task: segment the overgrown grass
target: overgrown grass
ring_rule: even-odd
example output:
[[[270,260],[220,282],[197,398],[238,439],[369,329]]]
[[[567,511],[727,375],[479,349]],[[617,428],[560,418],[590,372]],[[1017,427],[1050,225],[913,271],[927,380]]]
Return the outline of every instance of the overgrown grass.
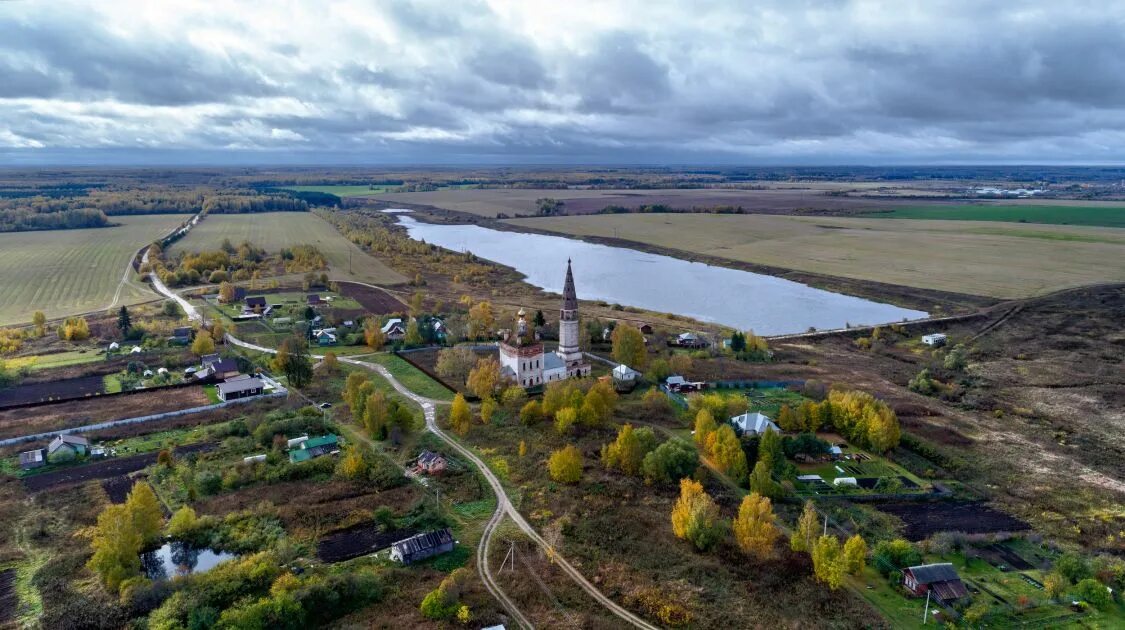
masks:
[[[445,387],[397,355],[389,354],[375,354],[365,359],[365,360],[383,365],[400,382],[415,393],[428,398],[446,401],[451,401],[455,395]]]

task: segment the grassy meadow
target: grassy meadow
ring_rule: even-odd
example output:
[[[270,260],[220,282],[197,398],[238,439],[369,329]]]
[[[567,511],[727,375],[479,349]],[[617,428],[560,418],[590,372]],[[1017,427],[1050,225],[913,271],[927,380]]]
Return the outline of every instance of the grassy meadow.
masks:
[[[1125,280],[1125,229],[1009,223],[983,224],[979,222],[759,215],[631,214],[623,215],[572,216],[510,220],[511,224],[579,236],[613,237],[685,252],[812,273],[1001,298],[1021,298],[1073,286]]]
[[[1005,204],[971,204],[915,206],[899,208],[877,215],[884,218],[1004,222],[1125,228],[1125,205],[1044,205],[1020,203]]]
[[[231,215],[210,215],[170,249],[171,253],[218,249],[224,238],[235,244],[245,240],[274,253],[285,247],[301,244],[314,245],[326,256],[330,267],[330,278],[355,280],[376,284],[395,284],[407,281],[405,277],[361,250],[322,219],[312,213],[281,212]]]
[[[0,233],[0,325],[28,322],[35,310],[41,310],[51,319],[109,307],[120,287],[117,304],[130,304],[154,298],[154,294],[142,289],[137,281],[122,282],[128,264],[137,250],[174,228],[185,219],[184,215],[167,214],[139,216],[113,217],[118,226],[105,228],[9,233]]]

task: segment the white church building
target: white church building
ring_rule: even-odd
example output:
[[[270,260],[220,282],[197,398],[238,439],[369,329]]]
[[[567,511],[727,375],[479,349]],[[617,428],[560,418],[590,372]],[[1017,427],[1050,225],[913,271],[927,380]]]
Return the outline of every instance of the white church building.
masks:
[[[554,352],[545,352],[543,345],[528,328],[525,311],[521,309],[518,314],[517,331],[499,345],[501,375],[526,388],[530,388],[565,379],[590,376],[590,368],[579,346],[578,304],[570,261],[568,260],[559,325],[559,348]]]

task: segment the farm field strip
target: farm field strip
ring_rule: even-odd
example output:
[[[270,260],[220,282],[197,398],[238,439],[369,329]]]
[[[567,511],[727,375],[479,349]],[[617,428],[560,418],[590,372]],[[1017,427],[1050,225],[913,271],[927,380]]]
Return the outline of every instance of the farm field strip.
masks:
[[[984,227],[980,222],[760,215],[633,214],[534,218],[506,221],[513,225],[570,235],[620,239],[676,250],[785,269],[901,285],[1002,298],[1022,298],[1073,286],[1125,280],[1125,229],[996,223]]]
[[[10,233],[0,233],[0,325],[29,321],[34,310],[41,310],[51,319],[107,308],[117,292],[127,265],[136,251],[172,229],[184,219],[184,215],[146,215],[113,218],[122,225],[106,228]],[[118,304],[133,304],[152,298],[151,294],[142,291],[131,283],[125,283]]]
[[[279,212],[231,215],[210,215],[170,248],[172,255],[181,251],[215,250],[219,248],[225,238],[236,244],[246,240],[273,253],[283,248],[301,244],[314,245],[326,256],[330,267],[329,275],[334,278],[365,281],[380,284],[394,284],[405,282],[406,278],[356,246],[325,221],[314,214],[301,212]],[[353,271],[349,273],[349,261]]]
[[[900,207],[877,216],[885,218],[974,221],[1091,226],[1125,228],[1125,205],[1070,205],[1065,202],[1055,202],[1055,206],[1045,203],[1011,203],[998,204],[961,204]]]

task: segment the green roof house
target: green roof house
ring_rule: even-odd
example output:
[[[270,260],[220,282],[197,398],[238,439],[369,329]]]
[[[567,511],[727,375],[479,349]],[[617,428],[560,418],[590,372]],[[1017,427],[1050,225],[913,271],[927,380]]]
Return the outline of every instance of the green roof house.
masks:
[[[308,439],[302,442],[297,446],[289,451],[289,458],[291,463],[300,463],[306,461],[328,454],[335,454],[339,452],[339,438],[334,434],[329,434],[322,436]]]

